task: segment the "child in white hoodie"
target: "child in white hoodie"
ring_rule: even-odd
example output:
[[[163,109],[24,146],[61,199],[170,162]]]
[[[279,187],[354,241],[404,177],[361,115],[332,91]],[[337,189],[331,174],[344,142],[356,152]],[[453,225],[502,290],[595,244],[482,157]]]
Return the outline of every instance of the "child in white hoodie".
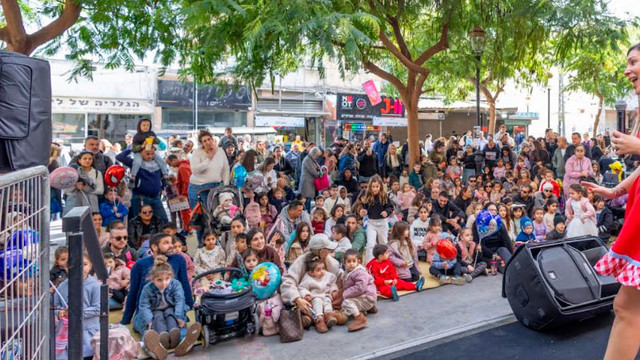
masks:
[[[337,280],[336,276],[330,272],[326,271],[324,261],[318,257],[313,257],[307,264],[307,271],[298,285],[298,290],[302,298],[312,304],[312,315],[314,319],[316,330],[320,333],[325,333],[338,322],[333,312],[331,293],[338,290],[336,282]]]

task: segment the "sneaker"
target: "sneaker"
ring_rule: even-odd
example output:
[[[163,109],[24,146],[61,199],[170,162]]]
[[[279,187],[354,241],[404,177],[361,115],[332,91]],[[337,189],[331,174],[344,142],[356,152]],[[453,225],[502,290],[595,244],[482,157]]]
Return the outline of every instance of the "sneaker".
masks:
[[[425,282],[425,278],[421,276],[417,282],[416,283],[416,291],[418,291],[418,292],[422,291],[423,286]]]
[[[463,274],[464,280],[468,283],[472,282],[473,278],[470,274]]]
[[[170,342],[168,349],[172,349],[177,347],[179,345],[181,337],[181,332],[179,328],[174,328],[169,332]]]
[[[164,331],[160,333],[160,343],[165,349],[169,349],[171,348],[169,332]]]
[[[393,301],[399,301],[399,297],[397,291],[397,289],[395,285],[394,285],[392,286],[391,287],[391,292]]]
[[[175,349],[175,356],[183,356],[189,353],[192,348],[200,336],[202,328],[201,324],[196,322],[188,327],[186,334],[184,338],[178,345]]]
[[[128,182],[127,183],[127,187],[130,189],[134,189],[136,185],[135,182],[135,177],[130,177]]]
[[[160,340],[160,334],[153,330],[149,330],[145,332],[143,341],[145,350],[152,358],[160,360],[164,360],[168,357],[168,353],[166,349],[161,345]]]
[[[463,285],[465,284],[465,280],[464,278],[459,276],[455,276],[452,280],[451,278],[451,283],[457,285]]]
[[[451,278],[448,276],[442,275],[439,277],[439,281],[440,285],[450,284],[451,282]]]

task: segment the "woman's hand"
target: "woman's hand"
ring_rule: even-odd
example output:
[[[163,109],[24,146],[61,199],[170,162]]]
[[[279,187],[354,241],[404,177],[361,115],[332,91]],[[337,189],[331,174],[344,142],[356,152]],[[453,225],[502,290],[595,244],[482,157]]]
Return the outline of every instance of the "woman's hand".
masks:
[[[640,154],[640,139],[634,136],[624,134],[615,130],[611,139],[612,145],[616,151],[616,155],[635,154]]]
[[[361,209],[360,212],[360,217],[363,217],[367,215],[367,210],[365,209]]]
[[[294,301],[296,306],[299,310],[305,314],[310,315],[309,309],[310,305],[311,304],[304,299],[300,297]]]
[[[595,194],[598,194],[608,199],[613,199],[617,198],[616,194],[614,189],[598,185],[590,182],[585,181],[581,181],[581,185],[585,186],[588,190]]]

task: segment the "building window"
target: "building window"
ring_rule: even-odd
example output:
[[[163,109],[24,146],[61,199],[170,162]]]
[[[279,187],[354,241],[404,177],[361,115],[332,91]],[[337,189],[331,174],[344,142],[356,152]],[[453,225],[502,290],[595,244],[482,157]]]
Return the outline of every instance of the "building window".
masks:
[[[83,143],[85,136],[85,114],[62,114],[54,113],[52,116],[52,123],[53,139],[61,139],[65,141],[65,143]]]
[[[239,127],[246,126],[247,122],[247,113],[243,111],[198,111],[198,129],[213,127]],[[193,113],[191,110],[177,109],[162,109],[162,124],[161,128],[164,130],[193,130],[194,126],[193,117]]]

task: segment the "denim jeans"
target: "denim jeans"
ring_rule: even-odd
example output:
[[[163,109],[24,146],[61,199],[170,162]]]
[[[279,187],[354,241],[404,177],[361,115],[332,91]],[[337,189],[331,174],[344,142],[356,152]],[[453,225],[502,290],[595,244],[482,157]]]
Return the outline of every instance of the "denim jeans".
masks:
[[[143,195],[139,194],[133,193],[131,200],[131,213],[134,217],[139,214],[142,204],[151,205],[153,211],[155,215],[162,219],[165,223],[169,221],[161,199],[160,195],[153,197]]]

